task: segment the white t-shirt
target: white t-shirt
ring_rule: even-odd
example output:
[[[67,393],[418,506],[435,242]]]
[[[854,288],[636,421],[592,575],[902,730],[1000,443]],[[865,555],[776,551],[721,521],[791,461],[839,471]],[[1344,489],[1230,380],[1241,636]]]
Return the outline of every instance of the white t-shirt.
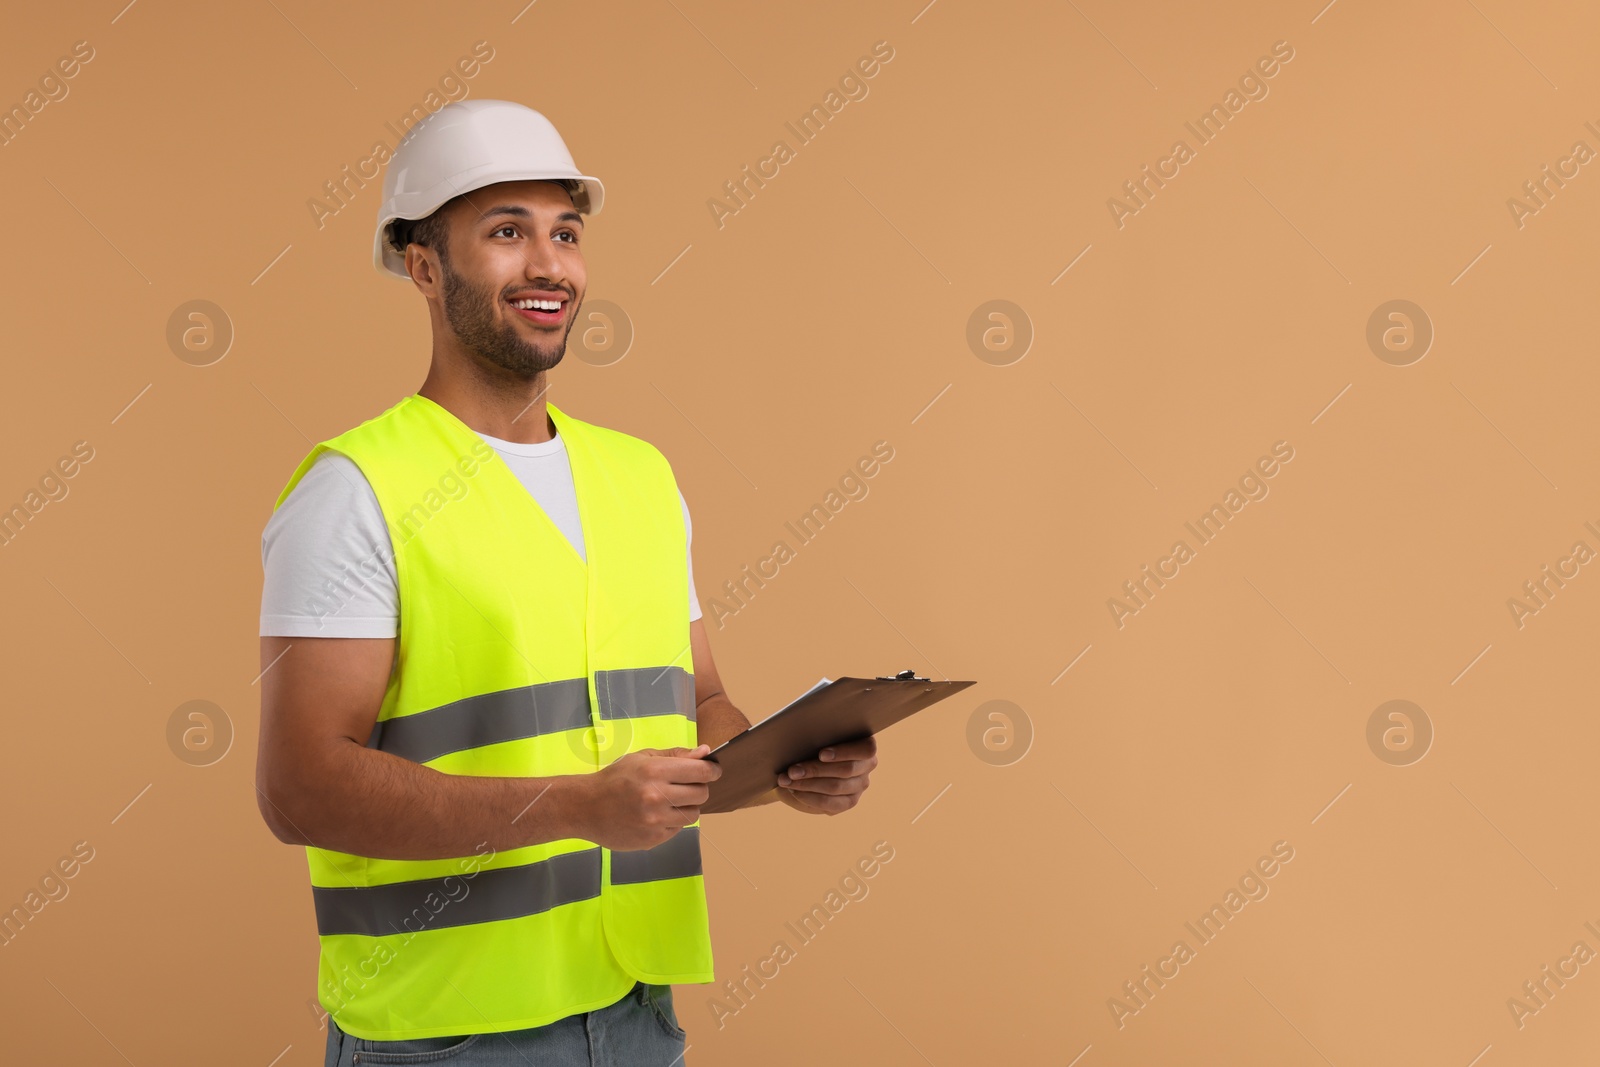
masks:
[[[398,590],[391,539],[377,497],[356,463],[338,452],[324,452],[268,520],[261,539],[264,580],[260,625],[260,636],[386,638],[399,634]],[[548,442],[518,443],[479,434],[497,453],[586,561],[586,553],[571,470],[564,443],[558,434]],[[695,593],[691,552],[689,558],[689,621],[702,617]],[[687,539],[693,538],[689,511],[680,491]]]

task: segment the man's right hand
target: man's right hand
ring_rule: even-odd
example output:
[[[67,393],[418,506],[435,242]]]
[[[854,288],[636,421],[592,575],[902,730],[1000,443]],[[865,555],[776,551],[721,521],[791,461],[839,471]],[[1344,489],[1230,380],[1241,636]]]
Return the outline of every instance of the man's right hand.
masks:
[[[722,776],[720,765],[702,758],[711,749],[707,743],[694,748],[644,749],[626,754],[589,777],[594,805],[587,839],[617,852],[652,848],[699,819],[699,807],[709,799],[708,783]]]

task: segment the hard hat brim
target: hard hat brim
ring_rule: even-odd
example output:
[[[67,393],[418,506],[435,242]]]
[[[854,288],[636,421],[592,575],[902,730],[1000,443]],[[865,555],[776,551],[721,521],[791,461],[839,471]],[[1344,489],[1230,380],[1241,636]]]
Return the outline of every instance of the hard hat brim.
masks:
[[[547,170],[505,169],[491,165],[480,169],[479,173],[469,173],[407,196],[397,197],[390,211],[381,218],[374,237],[373,263],[377,271],[408,281],[403,250],[398,251],[389,246],[387,239],[390,224],[399,219],[413,220],[426,218],[451,199],[499,183],[524,180],[562,181],[580,183],[577,189],[570,190],[575,207],[582,214],[592,216],[600,214],[604,200],[604,185],[595,177],[570,171],[554,172]]]

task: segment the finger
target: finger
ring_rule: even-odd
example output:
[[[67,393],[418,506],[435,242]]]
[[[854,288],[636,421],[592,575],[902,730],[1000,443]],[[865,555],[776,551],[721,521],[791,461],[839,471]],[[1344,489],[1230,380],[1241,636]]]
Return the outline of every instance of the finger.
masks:
[[[780,776],[779,784],[794,791],[832,795],[847,795],[862,792],[866,787],[868,778],[864,775],[850,778],[840,778],[820,777],[786,781]]]
[[[839,761],[865,759],[875,755],[876,749],[875,737],[870,735],[868,737],[846,742],[837,743],[821,750],[818,755],[818,759],[824,761]]]
[[[661,769],[665,774],[666,780],[676,783],[702,783],[717,780],[722,774],[723,770],[720,764],[704,759],[679,757],[662,760]]]
[[[815,814],[835,815],[854,807],[859,798],[851,795],[836,796],[814,793],[798,793],[784,788],[783,792],[799,810]]]
[[[660,822],[652,827],[657,832],[673,835],[698,820],[698,809],[692,806],[680,808],[675,807],[666,812],[662,813]],[[644,848],[655,847],[650,845],[638,846]]]
[[[855,777],[872,770],[876,764],[875,758],[837,762],[805,761],[791,765],[786,772],[791,779],[802,779],[820,777]]]
[[[658,795],[668,804],[674,806],[705,803],[709,796],[709,786],[703,783],[663,783]]]
[[[665,807],[681,811],[694,811],[709,800],[709,791],[706,785],[667,785],[658,793],[658,797]]]

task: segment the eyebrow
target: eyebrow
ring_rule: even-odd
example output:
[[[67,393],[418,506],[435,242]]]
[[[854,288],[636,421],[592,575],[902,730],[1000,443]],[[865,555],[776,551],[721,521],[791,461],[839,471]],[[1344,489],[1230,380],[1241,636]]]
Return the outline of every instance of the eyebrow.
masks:
[[[478,218],[480,223],[496,216],[509,216],[526,219],[531,218],[531,211],[519,205],[504,204],[493,207],[483,212]],[[582,216],[575,211],[567,210],[556,216],[555,222],[576,222],[581,229],[584,223]]]

